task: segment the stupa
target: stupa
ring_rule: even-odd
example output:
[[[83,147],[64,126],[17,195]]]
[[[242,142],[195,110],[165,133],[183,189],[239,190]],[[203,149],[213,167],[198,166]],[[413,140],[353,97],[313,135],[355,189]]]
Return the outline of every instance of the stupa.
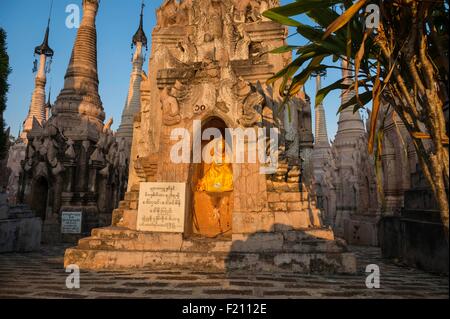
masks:
[[[291,61],[291,54],[271,55],[269,51],[285,44],[287,29],[264,18],[261,14],[279,1],[191,0],[166,0],[157,11],[157,25],[153,31],[149,75],[141,84],[141,110],[135,117],[129,170],[128,191],[118,209],[114,210],[111,227],[93,229],[91,236],[80,240],[77,246],[65,251],[65,265],[76,264],[82,269],[105,269],[138,268],[166,269],[183,268],[220,271],[275,271],[352,273],[356,271],[356,257],[347,250],[345,242],[335,238],[332,230],[324,227],[314,200],[302,182],[302,148],[313,146],[287,135],[300,133],[310,137],[312,132],[306,132],[312,125],[300,121],[311,120],[310,116],[299,117],[294,132],[286,109],[279,108],[283,100],[276,87],[267,86],[265,81]],[[247,154],[244,161],[236,161],[236,155]],[[255,161],[250,154],[255,149],[259,150]],[[234,132],[233,139],[226,138],[229,131]]]

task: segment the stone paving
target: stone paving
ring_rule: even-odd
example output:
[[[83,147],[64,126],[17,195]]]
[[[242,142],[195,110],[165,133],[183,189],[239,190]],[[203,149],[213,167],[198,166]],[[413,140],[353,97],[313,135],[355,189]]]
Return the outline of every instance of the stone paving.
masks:
[[[124,271],[81,271],[81,289],[67,289],[65,284],[68,273],[62,270],[64,246],[44,247],[38,252],[25,254],[0,254],[0,298],[206,298],[441,298],[448,299],[448,276],[433,275],[414,269],[393,264],[380,258],[380,250],[376,248],[350,247],[357,255],[358,265],[358,274],[352,275],[266,274],[239,274],[207,273],[199,271],[153,271],[148,269]],[[365,267],[369,264],[376,264],[380,267],[381,277],[381,289],[368,289],[365,285]]]

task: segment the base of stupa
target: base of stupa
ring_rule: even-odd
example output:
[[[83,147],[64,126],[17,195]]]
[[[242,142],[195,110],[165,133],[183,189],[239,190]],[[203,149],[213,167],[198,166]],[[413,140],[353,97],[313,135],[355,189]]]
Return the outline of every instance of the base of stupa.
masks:
[[[225,272],[246,271],[316,273],[356,273],[356,260],[355,255],[347,251],[345,242],[339,239],[334,239],[333,232],[328,229],[309,229],[278,232],[262,232],[250,234],[233,234],[232,240],[204,238],[191,238],[185,239],[182,234],[142,232],[119,227],[109,227],[92,230],[92,237],[81,239],[78,246],[66,250],[64,265],[77,264],[81,269],[100,270],[112,270],[136,268],[143,268],[160,270],[175,269],[182,269]]]

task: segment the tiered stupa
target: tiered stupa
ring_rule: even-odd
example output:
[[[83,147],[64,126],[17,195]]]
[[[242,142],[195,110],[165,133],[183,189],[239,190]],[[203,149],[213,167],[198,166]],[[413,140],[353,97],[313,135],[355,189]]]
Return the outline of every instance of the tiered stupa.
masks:
[[[321,272],[338,272],[351,273],[356,271],[355,256],[346,250],[345,242],[335,239],[333,231],[322,226],[319,211],[301,181],[300,159],[293,161],[291,148],[299,148],[286,138],[288,123],[279,111],[282,100],[277,90],[265,85],[266,80],[292,60],[290,54],[272,55],[266,52],[285,44],[287,29],[262,17],[262,13],[272,6],[278,5],[277,1],[189,0],[180,1],[166,0],[157,12],[157,25],[152,34],[152,47],[148,78],[141,84],[141,112],[135,117],[128,188],[125,199],[114,213],[111,227],[94,229],[91,237],[80,240],[77,247],[66,250],[65,264],[76,264],[85,269],[109,269],[134,267],[227,270]],[[262,156],[251,162],[246,155],[244,163],[227,158],[247,153],[258,144],[262,147]],[[228,129],[247,134],[247,138],[238,138],[234,141],[222,140]],[[275,134],[262,136],[259,144],[251,137],[275,129]],[[307,135],[312,123],[297,123]],[[211,154],[211,161],[206,161],[202,154]],[[265,157],[267,151],[271,156],[268,163]]]

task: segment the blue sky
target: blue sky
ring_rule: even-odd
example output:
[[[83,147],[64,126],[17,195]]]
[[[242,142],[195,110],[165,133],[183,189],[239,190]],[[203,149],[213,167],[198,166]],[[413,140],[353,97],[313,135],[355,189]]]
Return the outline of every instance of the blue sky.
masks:
[[[46,26],[51,0],[0,0],[0,27],[4,28],[7,32],[8,51],[12,72],[9,78],[10,87],[5,115],[6,124],[11,127],[12,133],[16,136],[27,114],[34,85],[34,74],[32,73],[34,48],[42,42]],[[107,118],[114,117],[113,129],[117,129],[119,124],[128,89],[132,55],[131,44],[131,39],[138,26],[141,0],[102,0],[97,20],[98,68],[100,87],[100,93]],[[69,4],[77,4],[81,7],[81,0],[54,0],[49,44],[55,52],[53,59],[52,68],[47,80],[47,89],[51,83],[53,103],[63,86],[65,73],[70,57],[77,30],[67,28],[65,22],[68,15],[65,10]],[[336,112],[340,103],[339,92],[334,92],[327,97],[324,102],[330,139],[334,137],[337,129],[337,119]],[[161,4],[163,0],[146,0],[144,26],[147,36],[151,42],[151,33],[156,21],[155,11]],[[323,81],[324,86],[337,80],[341,73],[337,70],[333,70]],[[306,85],[306,91],[314,104],[315,88],[315,82],[312,78]],[[300,36],[294,36],[289,39],[290,44],[301,44],[305,41]],[[148,56],[144,68],[147,73],[148,69]],[[282,5],[293,0],[281,0]]]

